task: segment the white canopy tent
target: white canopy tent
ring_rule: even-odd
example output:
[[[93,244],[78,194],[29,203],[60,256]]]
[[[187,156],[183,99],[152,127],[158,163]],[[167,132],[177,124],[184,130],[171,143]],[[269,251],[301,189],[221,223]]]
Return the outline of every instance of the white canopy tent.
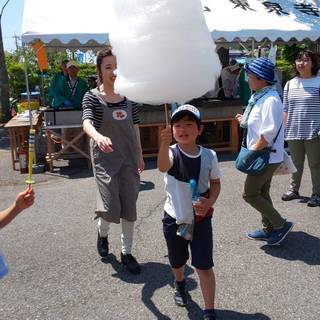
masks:
[[[272,41],[282,41],[287,42],[291,40],[302,41],[306,39],[317,41],[320,37],[320,22],[319,1],[311,1],[281,0],[269,1],[247,0],[226,0],[222,1],[208,0],[202,0],[204,7],[207,24],[214,40],[223,40],[230,42],[237,40],[245,42],[250,39],[260,42],[265,39]]]
[[[202,0],[207,24],[215,41],[240,41],[244,42],[250,40],[261,41],[267,39],[273,42],[278,41],[302,41],[306,38],[316,42],[320,36],[320,22],[319,1],[286,0],[263,1],[259,0]],[[25,0],[22,29],[22,42],[26,44],[39,39],[49,48],[68,48],[72,50],[95,50],[108,42],[108,33],[111,29],[112,23],[110,17],[110,0],[57,0],[53,1],[45,0]]]
[[[110,10],[110,0],[57,0],[53,1],[47,0],[25,0],[21,35],[22,43],[27,44],[39,38],[49,48],[63,49],[68,48],[72,50],[95,50],[108,42],[108,34],[111,28],[111,20],[108,18]]]

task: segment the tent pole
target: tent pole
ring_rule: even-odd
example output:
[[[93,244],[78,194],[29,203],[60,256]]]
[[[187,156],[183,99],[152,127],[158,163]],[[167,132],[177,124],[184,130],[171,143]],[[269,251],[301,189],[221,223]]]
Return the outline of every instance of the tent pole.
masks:
[[[245,50],[248,52],[250,52],[250,50],[248,50],[246,46],[239,40],[238,41],[239,45]]]
[[[42,70],[41,72],[41,104],[42,106],[46,106],[45,96],[44,91],[44,75]]]
[[[30,94],[28,76],[28,66],[27,68],[28,61],[26,51],[26,47],[24,43],[22,43],[23,52],[24,68],[25,80],[26,86],[27,98],[29,114],[30,129],[32,129],[32,120],[31,103]]]
[[[254,39],[252,39],[252,56],[254,59],[254,50],[255,44],[254,43]]]

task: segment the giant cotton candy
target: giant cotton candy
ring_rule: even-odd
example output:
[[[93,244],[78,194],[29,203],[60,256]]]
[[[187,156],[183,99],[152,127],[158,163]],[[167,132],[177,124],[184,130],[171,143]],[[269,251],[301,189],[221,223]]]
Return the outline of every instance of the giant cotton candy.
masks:
[[[109,36],[111,44],[117,57],[118,66],[115,87],[115,91],[134,101],[152,104],[157,104],[175,102],[184,102],[200,96],[215,87],[215,83],[220,73],[221,65],[208,29],[205,22],[201,0],[112,0],[114,11],[114,28]]]

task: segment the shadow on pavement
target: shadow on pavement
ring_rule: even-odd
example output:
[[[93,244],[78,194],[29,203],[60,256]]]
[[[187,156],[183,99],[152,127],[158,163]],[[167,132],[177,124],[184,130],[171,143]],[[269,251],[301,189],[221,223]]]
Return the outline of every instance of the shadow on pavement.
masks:
[[[146,191],[154,189],[155,185],[153,182],[149,181],[147,181],[141,180],[140,183],[140,191]]]
[[[298,260],[303,262],[309,265],[320,265],[320,239],[301,231],[296,232],[290,232],[284,242],[279,246],[275,246],[271,247],[266,245],[260,248],[268,254],[278,258],[294,261]]]
[[[217,319],[220,320],[272,320],[267,316],[265,315],[260,313],[250,314],[241,313],[233,311],[225,310],[216,310]]]
[[[310,197],[305,196],[301,196],[299,201],[297,202],[302,203],[307,203],[310,199]]]
[[[88,178],[93,176],[92,170],[84,166],[66,166],[62,167],[54,167],[52,172],[46,171],[46,175],[56,176],[68,179],[73,179]]]
[[[171,320],[171,318],[163,314],[158,308],[152,300],[154,293],[159,289],[169,285],[173,294],[172,283],[173,285],[173,278],[171,269],[169,265],[155,262],[149,262],[141,265],[142,269],[142,273],[139,275],[133,275],[128,273],[124,268],[124,267],[112,253],[106,258],[101,258],[102,263],[111,264],[116,273],[111,276],[118,278],[127,283],[140,284],[144,284],[142,291],[142,295],[141,299],[150,312],[159,320]],[[201,318],[202,312],[200,307],[195,302],[191,300],[187,308],[189,319],[197,320]],[[196,289],[198,285],[195,280],[187,277],[195,271],[186,265],[185,272],[188,292]],[[172,294],[172,298],[168,303],[177,308],[174,304]]]
[[[8,130],[0,126],[0,149],[6,150],[10,150],[10,145],[9,141]]]

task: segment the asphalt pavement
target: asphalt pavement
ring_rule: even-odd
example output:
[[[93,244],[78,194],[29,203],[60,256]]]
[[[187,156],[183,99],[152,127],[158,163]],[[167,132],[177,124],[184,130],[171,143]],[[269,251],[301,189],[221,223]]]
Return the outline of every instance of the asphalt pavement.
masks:
[[[138,219],[136,224],[135,243],[133,253],[142,265],[142,273],[138,275],[129,275],[120,263],[120,226],[114,224],[110,234],[110,257],[101,260],[96,251],[96,226],[93,220],[95,204],[95,185],[91,172],[83,166],[57,161],[55,173],[35,174],[35,186],[36,200],[34,206],[21,214],[9,225],[0,231],[0,247],[10,267],[10,274],[0,281],[0,320],[7,320],[96,320],[148,319],[174,320],[185,319],[200,320],[202,301],[196,274],[190,265],[186,267],[187,284],[192,300],[188,308],[175,307],[172,296],[172,277],[168,264],[161,222],[164,201],[163,176],[156,170],[154,158],[146,161],[146,169],[141,176],[141,190],[138,201]],[[280,198],[288,186],[289,176],[278,176],[273,179],[271,194],[276,208],[288,219],[295,222],[294,229],[280,247],[266,247],[264,243],[248,240],[245,235],[247,231],[259,227],[259,215],[242,200],[241,193],[245,176],[235,170],[232,157],[222,154],[219,158],[223,176],[221,194],[216,204],[213,221],[215,242],[214,249],[215,270],[217,282],[216,305],[218,319],[226,320],[320,320],[319,288],[320,282],[320,207],[310,208],[302,201],[283,202]],[[0,208],[4,208],[12,202],[18,192],[24,189],[26,176],[12,170],[7,136],[0,128]],[[300,193],[307,197],[311,192],[311,181],[308,167],[306,167]]]

